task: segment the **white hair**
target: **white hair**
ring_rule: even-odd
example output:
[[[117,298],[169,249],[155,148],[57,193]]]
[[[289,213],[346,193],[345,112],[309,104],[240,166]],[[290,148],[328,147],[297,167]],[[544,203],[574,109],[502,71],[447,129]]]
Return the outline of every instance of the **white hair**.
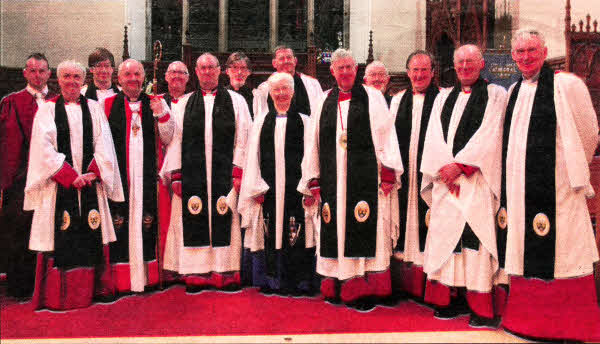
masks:
[[[143,75],[145,76],[145,71],[143,66],[142,63],[134,59],[130,58],[120,63],[120,64],[118,68],[118,75],[122,74],[121,73],[121,72],[127,63],[131,63],[133,62],[137,64],[139,69],[141,69]]]
[[[530,27],[526,27],[518,30],[513,34],[511,41],[511,46],[514,46],[517,40],[520,39],[528,39],[532,37],[536,37],[541,41],[541,45],[545,47],[545,38],[543,34],[541,32],[534,28]]]
[[[477,45],[471,44],[466,44],[461,46],[454,51],[453,57],[453,61],[455,62],[457,53],[462,50],[470,50],[475,52],[479,60],[483,60],[483,56],[481,50]]]
[[[85,67],[80,63],[74,60],[66,60],[58,64],[57,69],[57,77],[60,78],[65,68],[74,68],[78,69],[83,79],[85,79],[86,71]]]
[[[167,69],[167,71],[169,71],[173,69],[171,68],[177,65],[181,65],[186,69],[184,70],[188,71],[187,65],[181,61],[174,61],[170,63]]]
[[[284,81],[288,84],[291,89],[294,89],[294,80],[292,76],[288,73],[280,72],[275,72],[268,78],[267,82],[269,86],[270,90],[271,89],[273,88],[275,84],[279,83],[280,81]]]
[[[385,66],[381,61],[374,61],[367,65],[367,66],[365,70],[365,75],[367,75],[372,69],[377,68],[383,68],[386,74],[388,74],[387,68]]]
[[[332,65],[337,61],[341,59],[348,58],[352,58],[353,61],[355,66],[357,65],[356,61],[354,59],[350,50],[348,50],[341,48],[339,48],[333,52],[331,59],[331,65]]]

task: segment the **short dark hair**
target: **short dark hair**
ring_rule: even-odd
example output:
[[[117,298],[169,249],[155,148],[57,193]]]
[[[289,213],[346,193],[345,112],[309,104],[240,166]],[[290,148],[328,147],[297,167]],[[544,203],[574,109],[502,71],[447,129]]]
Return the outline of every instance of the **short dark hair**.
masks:
[[[252,69],[251,65],[250,60],[243,52],[237,51],[229,55],[229,56],[226,62],[226,68],[230,68],[233,64],[239,61],[242,61],[246,63],[246,66],[249,71],[253,70]]]
[[[89,55],[88,60],[88,67],[95,67],[96,64],[103,61],[108,60],[110,61],[112,67],[114,68],[115,64],[114,57],[112,53],[108,50],[106,48],[98,47]]]
[[[416,50],[409,55],[406,61],[406,68],[408,71],[410,62],[414,56],[420,55],[424,55],[429,57],[431,64],[431,70],[435,69],[435,59],[433,55],[429,52],[425,50]]]
[[[32,58],[39,61],[45,61],[47,64],[49,70],[50,68],[50,66],[48,61],[46,57],[43,53],[38,52],[34,52],[29,55],[25,61],[27,63],[28,60]],[[25,64],[25,68],[27,67]]]
[[[277,51],[282,50],[288,50],[292,51],[292,54],[295,58],[295,54],[292,48],[286,45],[277,45],[273,50],[272,54],[272,58],[275,59]]]

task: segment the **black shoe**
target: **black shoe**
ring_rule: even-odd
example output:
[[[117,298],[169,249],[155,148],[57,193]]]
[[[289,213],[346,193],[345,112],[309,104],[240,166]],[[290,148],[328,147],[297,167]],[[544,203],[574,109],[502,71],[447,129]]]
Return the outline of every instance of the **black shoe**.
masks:
[[[364,298],[360,298],[346,305],[358,311],[365,312],[367,312],[375,308],[375,303],[372,298],[368,297]]]
[[[144,288],[144,293],[152,293],[157,291],[161,288],[160,287],[159,285],[151,285],[153,286],[146,285]]]
[[[212,290],[216,289],[214,287],[206,285],[202,286],[190,285],[186,285],[186,293],[191,294],[196,294],[205,291]]]
[[[407,298],[406,294],[400,293],[395,293],[386,297],[382,297],[378,298],[377,303],[378,304],[387,307],[393,307],[397,306],[400,302],[406,300]]]
[[[472,327],[479,328],[484,328],[482,327],[495,329],[499,327],[500,321],[500,317],[497,316],[493,318],[488,318],[482,317],[474,313],[472,313],[469,321],[469,325]]]
[[[441,319],[450,319],[455,318],[459,316],[468,314],[471,312],[466,305],[461,304],[451,305],[447,307],[435,307],[434,317]]]
[[[259,292],[264,295],[271,295],[275,293],[275,290],[271,288],[267,287],[260,287]]]
[[[335,297],[331,298],[328,297],[324,298],[324,301],[333,305],[338,305],[342,303],[341,299],[339,297]]]
[[[241,290],[241,288],[239,284],[237,283],[232,283],[225,286],[221,289],[221,291],[228,292],[237,292]]]
[[[108,294],[104,295],[98,295],[94,297],[93,301],[97,303],[111,303],[117,300],[117,298],[115,295],[111,294]]]

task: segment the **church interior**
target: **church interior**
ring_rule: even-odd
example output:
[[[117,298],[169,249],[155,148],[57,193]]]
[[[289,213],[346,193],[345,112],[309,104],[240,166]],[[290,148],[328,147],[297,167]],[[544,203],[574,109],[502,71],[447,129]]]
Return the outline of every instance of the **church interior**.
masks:
[[[88,54],[97,47],[105,47],[114,54],[116,65],[131,57],[144,63],[147,81],[151,81],[154,63],[154,41],[162,43],[162,59],[158,64],[158,90],[163,93],[168,89],[163,77],[170,62],[180,60],[192,71],[199,55],[212,52],[223,66],[231,52],[244,51],[252,63],[252,73],[248,79],[249,86],[256,87],[273,73],[271,49],[282,44],[292,47],[298,59],[298,70],[317,79],[325,91],[336,84],[329,70],[331,53],[339,47],[349,49],[360,66],[356,83],[362,82],[366,65],[375,60],[384,62],[391,78],[387,93],[392,95],[410,85],[404,61],[411,51],[423,48],[436,57],[435,79],[441,87],[452,86],[456,80],[452,59],[455,47],[468,43],[477,44],[491,62],[486,71],[491,78],[509,79],[518,72],[510,57],[511,34],[520,28],[535,27],[545,34],[548,51],[547,63],[555,70],[571,71],[584,80],[591,94],[596,112],[600,117],[600,2],[583,0],[220,0],[9,0],[0,2],[0,98],[26,85],[22,72],[26,56],[33,52],[44,52],[52,70],[48,85],[51,90],[58,91],[56,67],[63,60],[72,59],[86,64]],[[0,266],[1,340],[7,343],[74,343],[78,342],[125,343],[309,342],[528,342],[501,330],[471,330],[464,321],[424,321],[426,308],[412,303],[407,310],[379,309],[368,314],[335,312],[313,299],[306,301],[313,306],[299,305],[299,299],[266,298],[253,291],[227,295],[201,293],[202,299],[193,301],[195,308],[179,304],[173,307],[171,302],[185,302],[183,290],[171,289],[169,294],[137,296],[120,301],[119,309],[109,309],[111,305],[94,306],[95,313],[85,310],[57,313],[32,311],[2,295],[4,266]],[[590,171],[596,197],[587,201],[596,235],[596,245],[600,247],[600,151],[597,149]],[[596,292],[600,300],[600,266],[597,262],[595,270]],[[267,308],[259,313],[271,319],[251,319],[255,308]],[[209,314],[196,318],[186,318],[183,310]],[[199,89],[195,74],[187,85],[189,91]],[[294,316],[303,318],[291,319],[281,314],[291,309]],[[198,320],[207,323],[208,330],[199,330]],[[340,330],[327,325],[330,320],[339,325]],[[224,82],[228,79],[223,69],[220,78]],[[169,317],[184,317],[180,323]],[[135,316],[136,309],[148,313]],[[188,325],[199,332],[182,329]],[[77,327],[89,328],[88,335]],[[221,312],[231,312],[221,320]],[[211,297],[221,303],[212,305]]]

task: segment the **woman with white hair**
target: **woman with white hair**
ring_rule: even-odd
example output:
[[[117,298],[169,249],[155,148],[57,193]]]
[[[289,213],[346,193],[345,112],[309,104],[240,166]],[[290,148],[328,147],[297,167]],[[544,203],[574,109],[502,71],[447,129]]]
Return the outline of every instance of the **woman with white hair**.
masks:
[[[294,79],[288,73],[274,73],[268,80],[270,95],[274,102],[275,109],[258,116],[250,136],[250,143],[244,177],[242,183],[239,209],[242,216],[242,226],[247,228],[244,245],[246,253],[245,275],[252,273],[252,284],[260,287],[263,293],[276,293],[284,295],[314,295],[318,286],[315,280],[315,247],[312,218],[306,217],[302,202],[302,194],[295,189],[301,177],[301,166],[309,124],[309,117],[289,109],[294,93]]]

